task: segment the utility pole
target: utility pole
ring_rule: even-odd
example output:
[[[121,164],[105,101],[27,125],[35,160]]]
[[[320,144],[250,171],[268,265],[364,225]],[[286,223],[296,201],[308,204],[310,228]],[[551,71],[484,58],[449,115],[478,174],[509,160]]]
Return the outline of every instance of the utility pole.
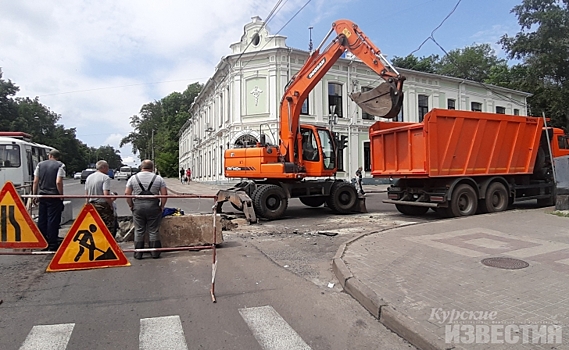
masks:
[[[155,163],[154,145],[154,129],[152,129],[151,146],[152,144],[152,162]]]
[[[312,35],[311,36],[313,27],[311,26],[307,29],[309,29],[309,43],[308,50],[309,48],[309,53],[312,53],[313,48]]]

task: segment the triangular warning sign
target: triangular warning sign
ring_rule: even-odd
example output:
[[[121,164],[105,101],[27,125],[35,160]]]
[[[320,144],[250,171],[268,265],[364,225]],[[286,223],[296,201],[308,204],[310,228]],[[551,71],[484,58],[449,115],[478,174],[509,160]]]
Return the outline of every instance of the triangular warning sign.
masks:
[[[131,266],[123,252],[117,244],[95,208],[90,204],[86,204],[83,208],[64,239],[49,265],[46,271],[63,271],[120,266]]]
[[[30,215],[27,211],[12,182],[7,181],[0,191],[0,248],[6,248],[29,249],[35,248],[40,249],[47,248],[48,244]]]

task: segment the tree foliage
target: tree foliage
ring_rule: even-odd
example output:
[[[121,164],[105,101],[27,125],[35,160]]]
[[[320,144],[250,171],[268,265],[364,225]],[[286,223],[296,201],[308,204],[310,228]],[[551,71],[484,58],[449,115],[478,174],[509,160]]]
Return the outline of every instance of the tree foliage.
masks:
[[[21,131],[32,135],[34,142],[47,145],[56,148],[61,152],[62,160],[65,164],[69,174],[82,170],[89,166],[93,166],[96,161],[102,159],[107,160],[112,168],[119,167],[123,163],[119,151],[110,146],[105,146],[97,148],[89,147],[76,138],[76,128],[66,128],[58,123],[61,116],[39,102],[37,97],[33,99],[28,97],[20,98],[13,98],[20,89],[9,80],[2,79],[2,73],[0,69],[0,131]]]
[[[203,84],[195,83],[188,86],[184,93],[174,92],[158,101],[153,101],[142,106],[139,114],[131,117],[130,124],[133,128],[132,132],[121,140],[121,147],[129,143],[131,144],[133,153],[139,155],[140,159],[153,159],[158,170],[165,176],[177,177],[179,160],[179,131],[186,121],[190,119],[189,108],[203,87]]]
[[[521,60],[526,70],[526,85],[529,85],[527,90],[535,95],[529,99],[532,114],[539,114],[544,113],[551,117],[555,125],[568,127],[569,103],[569,88],[568,84],[569,72],[569,12],[567,0],[522,0],[521,4],[514,7],[512,11],[517,17],[521,30],[513,37],[504,34],[500,41],[509,58]]]
[[[443,75],[466,79],[479,82],[483,82],[488,79],[494,69],[498,67],[507,67],[506,61],[497,57],[494,51],[489,44],[474,44],[463,48],[449,51],[445,56],[432,55],[424,57],[417,57],[413,55],[409,55],[403,58],[395,56],[391,63],[398,67],[418,71]]]
[[[436,73],[436,64],[439,60],[439,55],[432,55],[425,57],[417,57],[411,54],[405,57],[394,56],[391,62],[394,66],[401,68],[430,73]]]

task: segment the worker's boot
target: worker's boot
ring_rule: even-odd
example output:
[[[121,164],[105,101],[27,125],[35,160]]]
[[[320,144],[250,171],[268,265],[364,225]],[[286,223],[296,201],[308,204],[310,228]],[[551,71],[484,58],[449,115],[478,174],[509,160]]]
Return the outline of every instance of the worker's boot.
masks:
[[[162,248],[161,241],[159,240],[155,240],[157,241],[151,241],[149,242],[150,248]],[[160,258],[161,252],[159,251],[152,251],[151,254],[152,258],[154,258],[155,259]]]
[[[144,249],[144,241],[140,242],[135,242],[135,249]],[[143,255],[143,253],[141,252],[135,252],[134,254],[134,258],[139,260],[142,259]]]

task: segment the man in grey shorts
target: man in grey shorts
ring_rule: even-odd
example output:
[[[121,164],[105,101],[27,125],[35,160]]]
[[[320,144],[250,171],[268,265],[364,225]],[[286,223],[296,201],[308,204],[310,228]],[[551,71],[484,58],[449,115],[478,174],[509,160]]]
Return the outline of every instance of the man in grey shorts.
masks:
[[[162,212],[168,198],[151,198],[147,199],[137,198],[127,198],[127,202],[133,214],[133,218],[135,230],[134,233],[135,249],[144,249],[144,235],[147,230],[149,232],[149,248],[162,248],[159,235],[159,229],[162,218]],[[144,160],[141,164],[141,171],[135,175],[131,176],[126,185],[125,195],[167,195],[167,189],[166,184],[162,177],[154,173],[154,163],[150,160]],[[153,258],[160,258],[160,251],[150,253]],[[142,253],[134,252],[134,259],[142,259]]]

